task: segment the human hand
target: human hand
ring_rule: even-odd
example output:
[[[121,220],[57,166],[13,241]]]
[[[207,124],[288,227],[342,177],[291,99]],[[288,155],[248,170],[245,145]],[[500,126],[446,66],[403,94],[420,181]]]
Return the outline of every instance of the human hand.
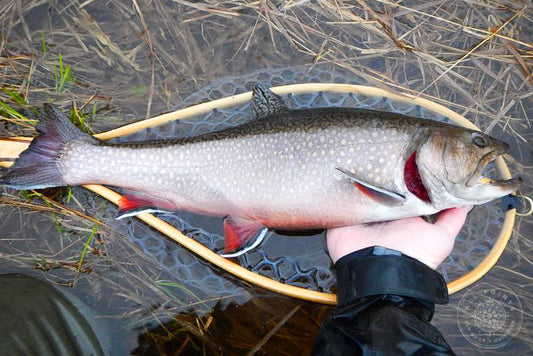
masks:
[[[463,225],[467,214],[473,207],[469,206],[442,211],[434,224],[429,223],[418,217],[409,218],[379,223],[353,225],[344,227],[328,229],[327,234],[327,244],[329,253],[334,263],[343,256],[355,251],[374,246],[381,246],[399,251],[425,264],[435,270],[452,251],[456,237]]]

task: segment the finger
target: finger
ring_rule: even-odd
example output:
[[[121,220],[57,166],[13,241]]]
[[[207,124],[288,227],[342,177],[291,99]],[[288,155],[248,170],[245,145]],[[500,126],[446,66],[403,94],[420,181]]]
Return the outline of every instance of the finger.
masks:
[[[434,225],[445,231],[447,235],[451,236],[456,237],[459,232],[464,224],[466,219],[467,214],[469,213],[473,206],[464,206],[466,207],[454,208],[442,211]]]

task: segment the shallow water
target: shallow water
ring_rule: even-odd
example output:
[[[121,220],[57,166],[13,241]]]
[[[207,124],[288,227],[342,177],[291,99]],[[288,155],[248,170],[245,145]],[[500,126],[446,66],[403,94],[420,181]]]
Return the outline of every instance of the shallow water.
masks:
[[[313,64],[311,54],[295,49],[283,34],[276,32],[273,40],[259,10],[245,9],[235,17],[225,17],[175,3],[140,4],[154,47],[154,93],[150,101],[151,61],[138,16],[129,2],[71,4],[61,1],[53,5],[38,3],[22,5],[23,23],[14,7],[6,5],[2,18],[5,38],[2,56],[12,64],[4,68],[4,82],[28,88],[28,101],[35,106],[48,99],[64,106],[75,100],[80,105],[94,93],[101,92],[95,101],[98,113],[89,123],[97,132],[143,118],[149,105],[151,115],[248,90],[255,83],[341,82],[387,87],[395,91],[397,85],[420,91],[440,74],[431,64],[407,52],[399,51],[367,29],[357,34],[321,21],[319,26],[354,47],[385,50],[379,54],[365,53],[336,44],[325,44],[337,57],[326,57],[323,64]],[[94,223],[80,217],[28,209],[19,194],[8,190],[2,198],[0,230],[1,273],[23,272],[66,286],[90,304],[98,315],[114,324],[123,353],[136,349],[136,353],[158,347],[192,353],[241,353],[258,348],[259,352],[296,354],[308,351],[328,308],[281,297],[248,285],[218,270],[134,219],[117,222],[113,218],[117,210],[107,202],[77,187],[68,203],[65,195],[58,197],[63,204],[103,221],[84,263],[84,274],[74,270]],[[532,349],[531,328],[531,217],[517,219],[514,235],[496,267],[477,284],[451,297],[450,304],[438,308],[434,322],[458,353],[525,352]],[[458,75],[444,78],[425,92],[446,101],[449,106],[512,145],[511,170],[524,176],[523,193],[531,195],[533,158],[530,144],[531,134],[528,118],[533,111],[530,89],[521,83],[520,68],[509,68],[498,81],[486,73],[487,66],[496,72],[503,63],[493,58],[475,57],[470,67],[455,69]],[[296,238],[273,235],[261,250],[241,258],[239,262],[268,276],[313,289],[328,290],[335,285],[321,235]],[[462,274],[484,257],[498,235],[502,214],[498,201],[476,209],[471,215],[453,254],[442,269],[449,280]],[[208,131],[242,122],[250,109],[245,107],[238,110],[220,110],[196,121],[150,130],[149,134],[164,137]],[[163,217],[179,228],[214,249],[221,248],[221,221],[180,213]],[[391,110],[389,101],[320,96],[289,97],[290,106],[334,105],[346,100]],[[480,302],[496,311],[467,331],[468,316],[462,314],[484,290],[474,288],[484,283],[493,297]],[[506,304],[513,293],[518,299],[522,323],[509,335],[499,339],[496,320],[503,315],[517,319]],[[60,93],[53,90],[59,52],[77,80]],[[435,42],[467,49],[476,38],[445,33]],[[303,19],[316,9],[312,4],[291,9],[287,15]],[[315,35],[308,35],[308,45],[318,51],[321,44]],[[429,113],[406,107],[414,115],[427,117]],[[398,14],[397,31],[401,31],[405,18]],[[517,27],[526,31],[528,21],[522,18]],[[495,126],[491,127],[502,108],[507,108]],[[14,127],[6,124],[5,135],[15,133]],[[42,53],[43,38],[49,48]],[[35,203],[49,210],[38,198]],[[30,53],[28,59],[14,57]],[[268,336],[277,325],[280,329]]]

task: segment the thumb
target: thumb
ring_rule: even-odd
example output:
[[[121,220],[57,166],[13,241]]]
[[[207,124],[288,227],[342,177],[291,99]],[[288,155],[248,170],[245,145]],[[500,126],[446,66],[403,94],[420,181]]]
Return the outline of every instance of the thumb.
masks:
[[[473,206],[464,206],[464,207],[448,209],[449,210],[442,211],[434,225],[446,233],[446,235],[453,237],[457,236],[465,222],[467,214],[472,210]]]

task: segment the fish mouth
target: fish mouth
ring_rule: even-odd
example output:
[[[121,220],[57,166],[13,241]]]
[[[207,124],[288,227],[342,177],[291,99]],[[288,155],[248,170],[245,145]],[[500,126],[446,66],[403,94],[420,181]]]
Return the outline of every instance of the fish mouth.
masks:
[[[503,153],[508,150],[508,145],[499,150],[496,150],[488,153],[481,159],[473,173],[471,174],[466,183],[466,187],[481,186],[488,186],[502,189],[508,191],[514,191],[519,189],[522,183],[522,178],[518,177],[502,180],[498,180],[487,177],[483,175],[483,171],[487,168],[488,164],[494,161],[497,157]]]
[[[481,176],[478,181],[478,185],[498,187],[505,190],[514,191],[518,190],[521,186],[522,182],[522,178],[520,177],[516,177],[505,180],[493,180],[493,179]]]

